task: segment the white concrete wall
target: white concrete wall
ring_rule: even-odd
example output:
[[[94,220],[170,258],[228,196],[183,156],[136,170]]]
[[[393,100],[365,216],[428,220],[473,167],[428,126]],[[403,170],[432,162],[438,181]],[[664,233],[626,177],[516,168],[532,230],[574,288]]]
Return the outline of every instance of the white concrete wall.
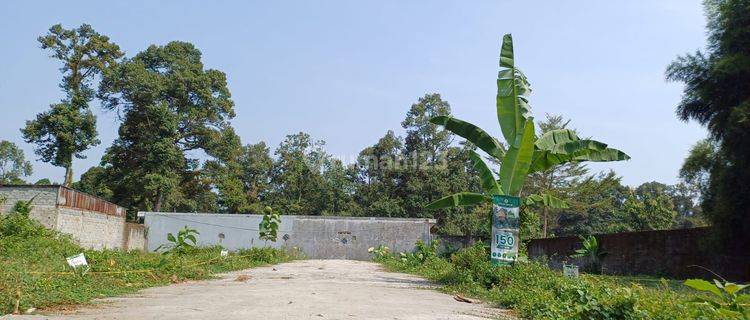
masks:
[[[307,216],[282,215],[276,242],[265,242],[258,238],[258,225],[262,219],[262,215],[230,214],[160,213],[145,213],[145,225],[147,229],[148,250],[154,250],[163,244],[167,244],[167,234],[172,233],[176,235],[179,230],[186,226],[199,231],[198,246],[208,246],[219,245],[230,250],[269,246],[274,247],[298,247],[310,258],[369,260],[370,256],[366,249],[386,244],[393,252],[409,252],[415,249],[416,240],[431,241],[430,227],[436,222],[430,219],[365,218],[353,217]]]

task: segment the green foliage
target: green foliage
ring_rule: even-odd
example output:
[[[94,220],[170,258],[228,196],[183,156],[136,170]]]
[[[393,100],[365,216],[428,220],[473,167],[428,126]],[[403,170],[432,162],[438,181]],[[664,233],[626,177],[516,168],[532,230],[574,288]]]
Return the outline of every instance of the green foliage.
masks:
[[[88,107],[95,94],[92,82],[107,69],[117,64],[117,60],[124,55],[118,46],[110,41],[108,37],[97,33],[90,25],[84,24],[74,29],[65,29],[58,24],[51,27],[46,35],[38,38],[41,48],[50,50],[52,57],[62,62],[61,72],[63,76],[60,88],[66,93],[66,97],[60,103],[52,104],[50,110],[37,115],[35,119],[26,122],[26,126],[21,130],[26,142],[36,144],[35,152],[43,161],[66,168],[64,184],[69,187],[72,183],[72,167],[73,157],[84,158],[83,152],[92,146],[98,145],[100,141],[96,138],[96,118]]]
[[[108,184],[109,174],[107,169],[101,166],[93,166],[81,175],[80,180],[73,183],[72,188],[84,192],[97,196],[109,201],[112,201],[114,195]]]
[[[166,255],[173,254],[183,255],[191,252],[195,249],[197,242],[196,236],[200,234],[197,230],[189,228],[186,225],[183,229],[179,230],[176,237],[171,233],[167,233],[167,239],[170,243],[161,245],[154,251],[157,252],[163,249],[162,254]]]
[[[368,252],[373,255],[373,259],[377,261],[382,259],[386,259],[391,257],[391,253],[389,247],[382,245],[378,245],[380,246],[368,248]]]
[[[673,208],[672,199],[665,194],[651,195],[653,194],[646,194],[639,196],[631,194],[624,203],[623,209],[627,225],[629,230],[662,230],[670,228],[674,223],[677,213]]]
[[[23,182],[22,178],[32,174],[32,167],[30,162],[26,160],[23,151],[10,141],[0,140],[0,184],[22,184]]]
[[[20,311],[33,307],[41,308],[84,303],[104,297],[134,293],[144,288],[191,280],[208,279],[222,273],[270,264],[275,264],[297,258],[294,252],[287,252],[271,248],[256,248],[238,251],[226,258],[218,259],[221,247],[195,248],[185,255],[162,255],[154,253],[135,251],[126,252],[119,250],[87,250],[80,247],[68,236],[46,229],[37,222],[20,215],[0,216],[0,314],[13,312],[16,296],[20,292]],[[91,269],[85,276],[74,275],[64,258],[84,252]],[[19,230],[19,225],[23,225],[23,232],[14,231],[12,235],[4,234],[5,230]]]
[[[747,252],[750,248],[750,216],[746,213],[750,204],[750,188],[738,188],[750,180],[750,147],[750,123],[747,116],[750,112],[750,91],[736,84],[750,81],[750,54],[746,49],[750,40],[750,31],[747,27],[750,15],[750,0],[712,0],[703,2],[708,20],[707,27],[708,43],[704,51],[678,57],[667,69],[666,74],[668,80],[680,82],[685,85],[682,100],[677,107],[677,115],[682,121],[694,120],[708,128],[711,142],[693,149],[686,163],[688,171],[698,173],[697,177],[708,175],[702,198],[702,210],[717,231],[714,235],[724,247],[714,249],[729,253],[737,251]],[[715,153],[710,159],[703,156],[708,153]]]
[[[750,319],[750,294],[739,293],[750,286],[730,282],[714,280],[714,284],[701,279],[690,279],[685,281],[685,285],[697,290],[711,293],[711,296],[699,296],[694,299],[695,303],[705,304],[709,306],[720,316],[731,318],[735,318]]]
[[[108,185],[113,193],[115,202],[127,207],[133,212],[139,210],[161,211],[166,209],[193,211],[217,208],[211,190],[215,187],[225,195],[235,196],[235,192],[229,190],[238,186],[234,177],[227,177],[225,169],[232,173],[237,172],[236,166],[229,161],[238,145],[236,135],[231,131],[229,121],[234,115],[234,106],[224,73],[218,70],[204,68],[201,58],[201,52],[190,43],[174,41],[162,46],[154,45],[104,72],[98,94],[106,110],[115,110],[123,115],[118,137],[107,151],[102,160],[110,178]],[[204,179],[208,173],[200,172],[200,160],[187,157],[195,151],[203,151],[216,161],[222,170],[213,170],[214,180]],[[226,206],[235,206],[227,200]]]
[[[36,196],[35,196],[28,200],[29,201],[20,200],[15,203],[12,211],[15,213],[22,215],[27,216],[29,215],[33,208],[32,204]]]
[[[447,258],[430,258],[419,264],[415,259],[404,261],[393,255],[384,255],[376,260],[385,265],[387,269],[417,274],[442,284],[442,290],[484,300],[490,303],[512,309],[520,318],[528,319],[724,319],[705,306],[688,303],[698,295],[673,290],[668,287],[652,285],[653,281],[648,281],[641,284],[628,279],[608,276],[584,275],[578,278],[568,278],[538,262],[521,262],[509,267],[493,267],[489,259],[488,248],[479,243],[472,247],[460,250]]]
[[[497,101],[496,105],[498,120],[508,148],[507,152],[499,152],[502,148],[499,142],[487,135],[485,131],[467,122],[442,116],[433,117],[431,122],[445,126],[447,130],[465,138],[487,152],[496,161],[501,163],[497,183],[491,183],[495,178],[485,164],[479,164],[482,160],[474,156],[474,166],[480,174],[484,194],[490,197],[497,194],[519,196],[529,173],[545,171],[570,162],[595,161],[616,161],[630,159],[627,155],[619,150],[608,148],[606,144],[597,141],[579,138],[575,132],[566,129],[550,130],[537,137],[533,120],[530,114],[529,95],[531,91],[527,78],[515,65],[511,35],[504,35],[500,58],[500,70],[497,82]],[[461,201],[463,197],[442,198],[429,204],[426,208],[441,208],[468,204],[468,201]],[[478,203],[479,197],[472,195],[471,202]]]
[[[259,239],[266,241],[270,241],[275,242],[277,239],[277,234],[278,230],[281,220],[279,213],[274,211],[271,207],[265,207],[264,214],[262,220],[259,224]]]
[[[596,237],[592,235],[586,236],[588,237],[579,236],[582,246],[580,249],[576,249],[574,254],[571,255],[571,258],[585,258],[590,264],[590,271],[597,274],[602,274],[603,260],[608,254],[600,245]]]
[[[428,245],[421,240],[417,240],[416,245],[416,251],[407,253],[403,252],[399,253],[399,257],[401,261],[408,264],[417,265],[424,263],[428,260],[436,258],[440,244],[439,240],[432,240]],[[385,258],[382,256],[383,250],[381,250],[380,254],[376,254],[375,257],[376,259],[381,258]],[[387,253],[387,250],[384,251]]]

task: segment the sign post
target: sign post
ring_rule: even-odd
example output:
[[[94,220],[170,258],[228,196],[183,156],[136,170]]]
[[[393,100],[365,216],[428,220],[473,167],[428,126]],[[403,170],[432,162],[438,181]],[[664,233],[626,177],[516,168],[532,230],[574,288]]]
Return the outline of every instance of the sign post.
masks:
[[[519,242],[520,198],[516,197],[499,195],[493,195],[492,225],[491,260],[493,265],[511,265],[517,260],[518,254]]]

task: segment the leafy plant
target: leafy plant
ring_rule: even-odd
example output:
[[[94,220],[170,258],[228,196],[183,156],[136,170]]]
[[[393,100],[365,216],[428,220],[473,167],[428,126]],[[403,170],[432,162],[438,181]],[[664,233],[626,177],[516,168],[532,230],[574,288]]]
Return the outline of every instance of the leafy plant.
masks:
[[[373,255],[373,259],[377,261],[384,259],[390,258],[391,257],[390,252],[390,248],[384,245],[380,245],[376,247],[372,247],[368,249],[368,253],[370,253]]]
[[[399,256],[402,261],[417,265],[425,263],[429,259],[437,257],[437,253],[440,243],[438,240],[433,240],[428,244],[421,240],[417,240],[416,245],[416,251],[411,253],[405,253],[403,252],[399,253]]]
[[[38,195],[36,195],[27,201],[21,200],[20,200],[15,203],[13,208],[13,212],[21,215],[28,216],[31,212],[33,208],[32,204],[35,199]]]
[[[587,237],[579,236],[582,244],[582,248],[575,250],[575,253],[571,255],[571,258],[587,258],[591,264],[591,271],[598,274],[602,273],[602,262],[604,258],[608,255],[608,252],[604,251],[601,247],[596,237],[592,235]]]
[[[271,207],[265,207],[264,212],[263,218],[259,225],[259,238],[262,240],[275,242],[277,239],[277,234],[278,228],[281,222],[279,213],[274,211]]]
[[[711,296],[698,296],[693,299],[693,302],[708,305],[721,316],[728,318],[741,318],[746,320],[750,319],[750,294],[741,294],[739,293],[750,286],[724,281],[723,283],[715,279],[713,284],[705,280],[699,279],[689,279],[684,282],[685,285],[697,290],[711,293]]]
[[[498,89],[496,106],[498,121],[508,148],[497,139],[473,124],[448,116],[438,116],[431,119],[432,123],[440,125],[453,133],[466,139],[501,163],[498,179],[478,154],[472,151],[470,158],[479,175],[483,193],[462,192],[445,197],[426,205],[430,209],[460,206],[469,206],[492,201],[492,195],[502,195],[519,196],[527,175],[534,172],[544,171],[568,162],[594,161],[598,162],[628,160],[629,156],[617,149],[609,148],[604,143],[588,139],[581,139],[574,131],[566,129],[551,130],[537,137],[535,133],[535,125],[530,113],[528,98],[531,91],[527,78],[515,65],[511,34],[504,35],[500,58],[500,70],[497,82]],[[565,202],[549,194],[530,196],[531,203],[537,203],[556,208],[562,208],[566,206]]]
[[[197,239],[196,235],[200,235],[197,230],[189,228],[186,226],[179,231],[176,237],[171,233],[167,233],[167,240],[171,243],[161,245],[154,251],[158,251],[163,248],[166,250],[162,254],[170,254],[175,253],[180,254],[184,254],[195,247],[197,243]]]

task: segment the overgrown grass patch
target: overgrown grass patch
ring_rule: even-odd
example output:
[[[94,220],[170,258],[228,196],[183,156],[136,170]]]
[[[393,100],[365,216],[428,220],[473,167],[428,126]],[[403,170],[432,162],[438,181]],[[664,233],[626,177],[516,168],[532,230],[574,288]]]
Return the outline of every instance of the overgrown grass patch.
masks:
[[[221,247],[188,249],[184,254],[163,255],[155,253],[135,251],[126,252],[114,250],[95,251],[82,249],[70,237],[44,228],[34,221],[20,215],[16,214],[0,218],[0,314],[13,312],[18,302],[18,310],[85,303],[93,299],[131,293],[143,288],[190,280],[213,278],[217,273],[288,261],[297,258],[297,254],[270,248],[244,250],[232,253],[227,257],[220,257]],[[84,276],[72,273],[65,258],[83,252],[91,268]]]
[[[419,275],[444,285],[442,291],[477,298],[500,307],[513,309],[521,318],[534,319],[727,319],[704,305],[689,303],[690,299],[701,294],[673,288],[674,282],[651,279],[590,275],[584,274],[577,278],[569,278],[539,262],[520,262],[511,267],[495,267],[490,264],[488,253],[482,244],[456,252],[449,257],[432,256],[423,261],[411,257],[387,254],[381,255],[376,254],[376,260],[392,271],[406,272]],[[650,283],[645,286],[641,282]]]

